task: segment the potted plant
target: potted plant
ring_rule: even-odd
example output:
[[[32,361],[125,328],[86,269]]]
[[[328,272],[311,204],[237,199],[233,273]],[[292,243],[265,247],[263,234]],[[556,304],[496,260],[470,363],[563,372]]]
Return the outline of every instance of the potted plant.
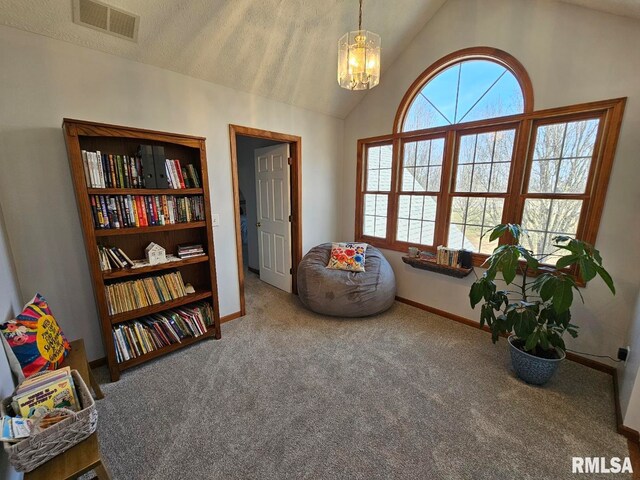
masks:
[[[588,243],[561,234],[553,238],[555,250],[549,253],[535,255],[521,244],[520,239],[528,233],[516,224],[500,224],[487,232],[490,242],[509,234],[511,242],[497,247],[484,263],[488,269],[471,287],[469,296],[472,309],[481,301],[480,325],[489,327],[492,334],[492,340],[495,344],[501,335],[508,335],[512,362],[516,375],[528,383],[543,385],[553,376],[560,361],[565,358],[565,345],[563,336],[566,331],[574,338],[578,336],[578,327],[571,323],[570,308],[574,299],[574,291],[584,300],[578,286],[578,279],[574,273],[578,267],[581,281],[585,284],[598,275],[615,295],[615,289],[612,278],[602,265],[602,259],[598,250]],[[553,266],[542,264],[547,257],[562,255]],[[497,274],[501,274],[505,287],[498,289]],[[515,283],[518,272],[523,276]]]

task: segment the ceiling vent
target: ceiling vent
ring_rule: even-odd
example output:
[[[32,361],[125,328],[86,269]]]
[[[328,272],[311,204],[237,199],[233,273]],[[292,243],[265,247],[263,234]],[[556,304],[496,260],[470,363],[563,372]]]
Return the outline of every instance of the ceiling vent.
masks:
[[[137,41],[138,30],[140,18],[139,16],[111,6],[96,0],[73,0],[73,22],[96,30],[133,41]]]

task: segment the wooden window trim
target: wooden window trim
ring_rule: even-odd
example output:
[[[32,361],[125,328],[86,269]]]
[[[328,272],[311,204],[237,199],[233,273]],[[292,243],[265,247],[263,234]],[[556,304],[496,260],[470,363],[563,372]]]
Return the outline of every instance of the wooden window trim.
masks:
[[[457,63],[464,61],[480,59],[493,62],[504,67],[512,73],[520,84],[523,96],[523,111],[527,113],[533,111],[534,97],[532,82],[524,66],[514,57],[505,51],[491,47],[482,46],[462,49],[441,58],[421,73],[409,88],[401,101],[394,120],[393,132],[397,133],[401,131],[406,114],[415,97],[430,80],[445,69]]]
[[[626,101],[625,97],[529,112],[522,114],[401,133],[394,127],[395,133],[358,140],[357,163],[357,187],[355,229],[357,241],[363,241],[380,248],[403,252],[410,246],[415,246],[423,250],[435,252],[436,247],[396,241],[397,201],[400,194],[400,180],[402,145],[408,141],[444,136],[445,144],[441,186],[438,198],[434,244],[446,240],[452,196],[459,194],[453,191],[454,171],[457,155],[452,152],[459,143],[456,137],[475,131],[488,131],[508,128],[515,125],[516,132],[510,177],[504,205],[503,221],[517,223],[522,219],[525,198],[532,198],[538,195],[526,193],[536,129],[539,125],[592,118],[600,118],[599,130],[587,186],[584,194],[542,194],[539,198],[551,198],[556,195],[566,199],[579,198],[584,200],[576,237],[595,245],[614,158]],[[364,168],[364,152],[366,147],[373,144],[393,144],[392,169],[392,189],[389,195],[387,239],[362,236],[362,223]],[[474,253],[473,264],[479,266],[486,260],[487,255]],[[479,191],[465,196],[484,196]],[[493,197],[497,194],[483,194]]]

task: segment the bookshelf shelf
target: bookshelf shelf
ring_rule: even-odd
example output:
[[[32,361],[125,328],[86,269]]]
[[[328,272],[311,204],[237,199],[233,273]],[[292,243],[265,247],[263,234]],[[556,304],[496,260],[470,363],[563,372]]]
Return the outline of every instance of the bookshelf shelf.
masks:
[[[109,271],[103,271],[103,278],[106,280],[134,276],[147,273],[173,269],[188,265],[201,263],[210,261],[208,255],[203,255],[182,260],[136,268],[116,269]]]
[[[104,237],[122,235],[135,235],[167,231],[171,231],[206,227],[208,222],[202,221],[196,222],[188,222],[166,225],[143,227],[137,227],[95,230],[95,237]]]
[[[118,380],[122,371],[182,348],[204,339],[221,337],[214,245],[205,138],[69,119],[64,119],[63,128],[76,200],[78,206],[86,251],[111,380]],[[197,302],[204,302],[211,306],[213,323],[204,335],[188,338],[179,343],[169,345],[137,358],[118,364],[113,331],[115,325]],[[101,215],[122,215],[121,209],[126,208],[129,196],[152,196],[195,197],[198,202],[189,207],[188,198],[180,198],[180,203],[172,205],[168,200],[163,208],[172,208],[179,215],[179,208],[197,208],[198,221],[157,226],[131,227],[115,229],[96,229],[99,217],[94,220],[96,210],[95,196],[112,196],[116,209],[105,210],[103,205]],[[198,287],[195,293],[170,301],[114,315],[109,315],[106,286],[141,279],[144,274],[168,274],[169,269],[177,272],[184,282]],[[104,252],[108,248],[130,258],[136,259],[145,258],[145,250],[152,241],[165,249],[167,254],[177,254],[178,245],[200,244],[205,255],[156,265],[129,269],[101,270],[101,256],[98,247]],[[151,187],[159,169],[168,169],[160,173],[170,177],[170,169],[175,167],[187,172],[191,180],[198,177],[199,183],[184,180],[186,186],[199,184],[202,188],[111,188],[115,185],[134,185],[142,180]],[[115,293],[121,297],[132,294],[124,286]],[[132,217],[140,218],[137,204],[129,202],[133,209]],[[105,185],[110,188],[91,188],[92,185]],[[148,151],[153,152],[150,163]]]
[[[89,195],[172,195],[176,196],[195,195],[203,195],[203,188],[169,189],[132,188],[88,188],[87,191]]]
[[[129,311],[109,316],[112,325],[128,321],[181,306],[191,303],[209,298],[212,296],[212,292],[208,291],[201,292],[198,292],[176,299],[142,308]]]
[[[175,343],[150,352],[139,357],[118,364],[121,370],[125,370],[133,367],[152,359],[183,348],[201,340],[214,337],[215,333],[214,329],[209,329],[206,333],[198,337],[189,337],[184,339],[179,343]]]

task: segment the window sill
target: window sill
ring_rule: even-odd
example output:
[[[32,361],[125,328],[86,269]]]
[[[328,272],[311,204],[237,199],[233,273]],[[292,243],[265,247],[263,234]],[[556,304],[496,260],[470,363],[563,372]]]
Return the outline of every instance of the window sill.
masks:
[[[407,256],[403,256],[402,261],[414,268],[419,269],[426,270],[458,278],[463,278],[469,275],[473,270],[473,268],[466,269],[464,268],[445,265],[438,264],[434,261]]]

